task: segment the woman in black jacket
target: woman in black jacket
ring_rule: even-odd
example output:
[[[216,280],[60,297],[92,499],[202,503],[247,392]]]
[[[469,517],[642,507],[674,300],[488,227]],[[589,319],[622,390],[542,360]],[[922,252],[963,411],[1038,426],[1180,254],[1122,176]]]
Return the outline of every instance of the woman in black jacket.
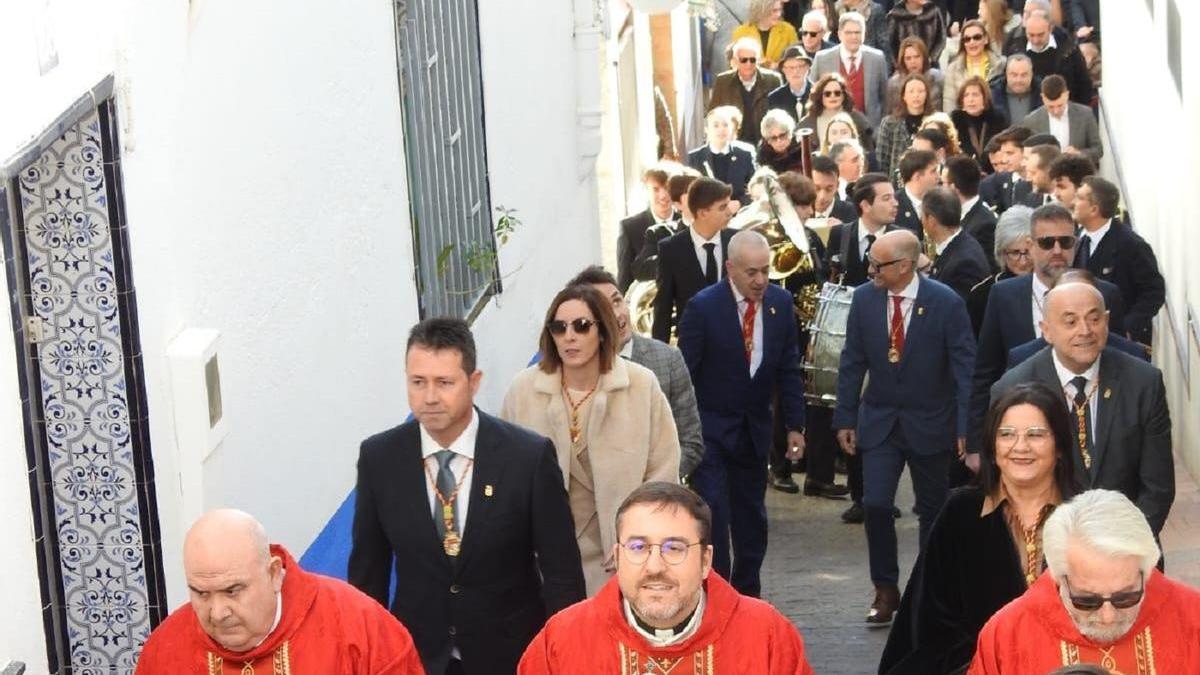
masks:
[[[1007,116],[992,105],[990,89],[987,82],[974,75],[962,84],[957,97],[957,109],[950,113],[958,136],[962,152],[976,159],[985,173],[992,173],[993,169],[985,148],[989,140],[995,135],[1006,128],[1008,124]]]

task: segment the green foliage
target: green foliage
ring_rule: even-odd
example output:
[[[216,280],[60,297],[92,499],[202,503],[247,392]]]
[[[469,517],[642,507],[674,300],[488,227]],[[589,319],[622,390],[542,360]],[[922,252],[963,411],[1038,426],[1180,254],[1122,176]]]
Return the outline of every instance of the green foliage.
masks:
[[[522,223],[516,215],[516,209],[511,209],[501,206],[496,206],[497,219],[493,229],[495,242],[473,242],[461,250],[462,261],[474,272],[486,273],[495,268],[499,247],[504,246]],[[449,243],[439,251],[436,261],[437,276],[443,277],[449,269],[453,255],[457,248],[456,243]]]

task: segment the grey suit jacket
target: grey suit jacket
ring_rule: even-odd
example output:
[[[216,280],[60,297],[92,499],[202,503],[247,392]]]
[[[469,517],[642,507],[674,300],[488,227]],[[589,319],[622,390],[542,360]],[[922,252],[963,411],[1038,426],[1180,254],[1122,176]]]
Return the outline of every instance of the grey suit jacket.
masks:
[[[680,476],[689,475],[700,464],[704,451],[704,445],[701,426],[694,389],[682,354],[677,348],[660,341],[634,334],[632,338],[632,361],[649,369],[654,373],[673,413],[681,450],[680,465]]]
[[[1091,109],[1085,105],[1069,101],[1067,112],[1069,129],[1069,143],[1092,160],[1098,167],[1103,150],[1097,123]],[[1048,112],[1043,105],[1025,117],[1020,124],[1036,133],[1050,133]]]
[[[1150,364],[1110,347],[1105,347],[1100,358],[1099,383],[1091,471],[1085,469],[1077,446],[1072,447],[1076,476],[1084,478],[1084,487],[1119,490],[1142,510],[1156,536],[1164,525],[1175,496],[1174,470],[1170,420],[1161,372]],[[1006,373],[990,390],[993,403],[1006,390],[1021,382],[1040,381],[1058,392],[1063,390],[1053,363],[1051,347],[1047,347]]]
[[[858,50],[862,60],[865,100],[862,104],[873,128],[877,128],[886,111],[883,110],[886,99],[887,81],[888,76],[885,58],[880,50],[864,45]],[[810,73],[810,79],[815,83],[823,74],[839,72],[840,67],[840,46],[836,46],[817,52]]]

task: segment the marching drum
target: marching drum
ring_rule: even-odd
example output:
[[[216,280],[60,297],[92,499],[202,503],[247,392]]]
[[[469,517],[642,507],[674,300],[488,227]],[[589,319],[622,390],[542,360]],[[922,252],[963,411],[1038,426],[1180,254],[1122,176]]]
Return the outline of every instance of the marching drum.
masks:
[[[845,343],[846,329],[854,287],[825,282],[819,294],[815,319],[809,325],[810,338],[806,352],[801,364],[806,376],[805,396],[810,403],[833,408],[836,404],[836,393],[840,356]]]

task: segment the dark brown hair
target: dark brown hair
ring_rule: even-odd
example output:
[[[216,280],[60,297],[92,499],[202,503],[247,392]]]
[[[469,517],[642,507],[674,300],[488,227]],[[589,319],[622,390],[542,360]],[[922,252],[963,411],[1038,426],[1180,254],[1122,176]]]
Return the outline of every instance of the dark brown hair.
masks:
[[[1001,394],[990,406],[984,425],[979,472],[977,478],[978,484],[985,494],[994,494],[999,487],[1001,478],[996,459],[996,435],[1005,413],[1012,407],[1025,404],[1038,408],[1046,419],[1055,443],[1055,453],[1054,480],[1064,503],[1080,491],[1080,486],[1077,482],[1073,458],[1074,445],[1069,414],[1063,394],[1037,381],[1018,384]]]
[[[990,88],[985,80],[977,75],[970,77],[961,84],[956,99],[956,104],[960,111],[963,107],[963,100],[965,92],[968,87],[976,87],[981,91],[983,99],[984,109],[986,111],[992,109],[992,100]]]
[[[915,35],[910,35],[900,42],[895,61],[894,71],[903,75],[910,74],[904,68],[904,55],[907,48],[911,47],[917,49],[922,58],[922,64],[920,73],[925,73],[929,71],[931,65],[927,46],[923,39]]]
[[[813,181],[803,174],[795,171],[788,171],[779,175],[778,179],[781,187],[795,206],[814,206],[816,197],[816,191]]]
[[[831,82],[836,82],[840,87],[843,93],[842,110],[847,111],[854,109],[854,100],[844,79],[839,73],[832,72],[821,76],[813,86],[810,95],[810,106],[809,113],[814,116],[821,114],[825,109],[823,102],[823,93],[826,86]]]
[[[611,370],[619,347],[618,342],[619,337],[616,317],[609,301],[590,285],[572,285],[561,290],[553,299],[545,317],[539,341],[539,346],[542,357],[538,365],[543,372],[552,373],[556,372],[562,367],[562,360],[549,329],[549,323],[554,320],[558,308],[564,303],[570,300],[579,300],[586,304],[595,322],[595,329],[599,331],[600,342],[598,352],[600,371],[603,375]]]
[[[691,185],[699,176],[692,173],[681,173],[670,176],[667,182],[667,189],[672,202],[679,202],[684,194],[686,194]]]
[[[410,331],[406,347],[406,354],[415,346],[433,351],[452,350],[460,353],[463,370],[469,375],[475,373],[477,356],[476,347],[469,325],[461,319],[450,317],[434,317],[419,322]]]
[[[660,481],[652,481],[643,484],[632,491],[621,504],[616,512],[615,525],[618,538],[620,534],[620,525],[623,514],[631,507],[643,504],[651,504],[660,506],[657,510],[682,508],[697,522],[701,544],[706,545],[711,544],[712,513],[710,508],[701,497],[687,488],[677,484]]]
[[[904,99],[904,95],[909,84],[914,80],[918,80],[924,85],[926,92],[926,97],[922,116],[928,115],[934,111],[932,89],[929,79],[923,74],[913,73],[904,76],[899,87],[896,105],[892,112],[895,117],[899,118],[903,118],[909,114]]]
[[[610,284],[614,286],[618,286],[617,280],[609,271],[598,265],[590,265],[579,273],[567,283],[567,287],[579,285],[599,285]]]
[[[1060,75],[1056,74],[1052,74],[1043,79],[1041,86],[1041,93],[1047,100],[1056,100],[1068,91],[1066,80]]]
[[[695,180],[688,189],[688,208],[694,216],[701,210],[710,208],[722,199],[730,198],[733,190],[729,185],[719,180],[702,176]]]

